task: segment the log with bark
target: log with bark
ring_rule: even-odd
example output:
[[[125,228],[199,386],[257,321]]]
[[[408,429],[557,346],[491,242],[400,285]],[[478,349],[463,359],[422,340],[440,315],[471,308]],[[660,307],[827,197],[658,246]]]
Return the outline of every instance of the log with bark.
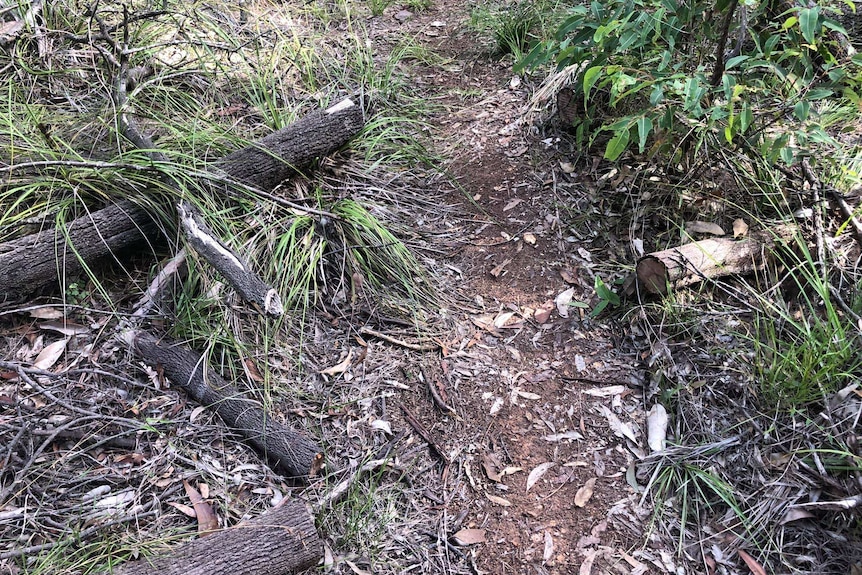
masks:
[[[683,287],[711,279],[734,274],[746,274],[762,269],[768,263],[771,252],[778,241],[789,241],[795,233],[795,227],[784,225],[780,225],[768,230],[762,231],[740,240],[725,238],[713,238],[689,243],[681,246],[647,254],[638,261],[636,271],[639,284],[650,293],[664,295],[671,289]]]
[[[215,532],[182,545],[165,555],[143,559],[122,565],[112,570],[112,575],[288,575],[315,566],[323,556],[323,546],[305,504],[298,500],[292,500],[253,519],[229,529]]]
[[[50,229],[0,244],[0,301],[21,297],[51,283],[82,272],[82,261],[89,265],[98,260],[115,256],[119,251],[165,240],[163,232],[147,211],[129,201],[121,201],[73,221],[68,227],[69,234]],[[215,178],[200,183],[210,193],[230,188],[230,182],[268,191],[319,157],[334,152],[360,131],[364,124],[364,110],[348,99],[324,111],[315,112],[280,130],[216,162],[210,170]],[[227,185],[214,185],[213,181],[227,182]]]
[[[316,474],[323,465],[322,449],[308,437],[287,428],[275,419],[256,401],[247,397],[236,387],[217,374],[200,354],[184,346],[164,340],[160,341],[146,332],[130,330],[123,334],[123,338],[136,355],[154,368],[161,368],[167,378],[203,406],[212,408],[230,428],[240,433],[251,446],[287,476],[303,479]]]

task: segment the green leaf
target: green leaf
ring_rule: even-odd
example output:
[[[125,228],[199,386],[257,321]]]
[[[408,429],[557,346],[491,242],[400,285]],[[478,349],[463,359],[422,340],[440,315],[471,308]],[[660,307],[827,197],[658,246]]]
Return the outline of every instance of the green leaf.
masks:
[[[650,103],[652,106],[656,106],[664,100],[664,91],[661,84],[656,83],[654,86],[652,91],[650,95]]]
[[[626,149],[628,145],[630,137],[629,128],[627,127],[617,131],[608,143],[604,154],[604,158],[610,161],[616,161]]]
[[[820,17],[819,7],[800,9],[799,16],[799,21],[800,29],[804,39],[810,44],[815,44],[816,35],[820,32],[819,15]]]
[[[806,100],[802,100],[794,106],[794,114],[800,122],[804,122],[808,119],[810,107],[810,102]]]
[[[857,53],[851,57],[851,62],[856,65],[858,66],[862,66],[862,53]]]
[[[751,57],[747,55],[739,55],[728,59],[725,65],[725,70],[730,70],[738,64],[747,60]]]
[[[780,157],[787,165],[791,165],[793,163],[794,155],[792,148],[788,147],[783,147],[780,151]]]
[[[593,66],[586,71],[583,78],[583,87],[585,102],[589,100],[590,93],[592,88],[601,75],[604,67],[602,66]]]
[[[792,17],[787,18],[783,24],[782,25],[782,29],[786,31],[794,26],[795,26],[799,19],[795,16],[790,16]]]
[[[645,148],[646,142],[649,135],[653,128],[653,123],[652,118],[645,115],[641,117],[637,120],[637,125],[639,140],[639,152],[643,153]]]
[[[820,100],[828,98],[833,95],[833,90],[826,88],[814,88],[809,91],[806,95],[806,99],[812,101]]]
[[[748,101],[744,101],[741,112],[739,116],[740,129],[740,133],[744,134],[753,121],[753,114],[750,105]]]
[[[697,79],[692,77],[686,81],[684,92],[685,92],[685,97],[684,110],[694,110],[699,104],[703,91]]]

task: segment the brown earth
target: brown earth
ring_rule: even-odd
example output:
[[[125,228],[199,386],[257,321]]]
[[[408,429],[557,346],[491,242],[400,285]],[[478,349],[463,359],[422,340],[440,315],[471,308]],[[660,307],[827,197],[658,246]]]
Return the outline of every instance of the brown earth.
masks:
[[[402,25],[421,38],[449,60],[444,70],[416,67],[417,82],[445,111],[430,118],[436,150],[452,160],[447,167],[458,188],[447,193],[445,199],[465,213],[469,231],[453,264],[462,274],[458,287],[471,302],[439,367],[447,386],[444,392],[458,416],[443,417],[430,400],[413,406],[429,429],[434,429],[444,452],[458,454],[444,474],[460,473],[466,479],[447,506],[448,515],[464,518],[452,529],[478,529],[483,542],[468,547],[478,573],[572,573],[645,572],[655,555],[643,551],[643,509],[625,474],[634,460],[621,433],[612,431],[608,422],[616,417],[638,434],[643,415],[641,393],[628,385],[638,383],[639,359],[625,328],[587,318],[594,303],[592,256],[589,243],[573,238],[568,229],[568,208],[590,203],[585,187],[561,170],[559,137],[549,146],[522,119],[531,92],[512,75],[510,58],[498,59],[466,28],[467,8],[455,2],[438,2],[429,10],[415,15]],[[586,309],[572,307],[564,318],[553,303],[557,295],[573,287],[573,301],[586,303]]]

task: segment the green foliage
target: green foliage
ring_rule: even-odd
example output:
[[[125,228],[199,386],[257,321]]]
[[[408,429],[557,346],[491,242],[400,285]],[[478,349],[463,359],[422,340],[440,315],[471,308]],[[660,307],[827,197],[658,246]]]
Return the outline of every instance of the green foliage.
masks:
[[[798,294],[794,306],[760,297],[763,312],[755,322],[755,335],[751,340],[755,351],[754,374],[766,406],[799,409],[821,400],[856,380],[862,375],[862,356],[858,353],[859,331],[853,320],[836,308],[828,281],[819,274],[815,262],[801,238],[792,252],[783,256],[783,264],[791,271],[786,280]]]
[[[589,317],[596,317],[609,306],[617,307],[621,304],[619,295],[615,293],[611,287],[604,283],[602,279],[596,275],[594,283],[594,289],[599,301],[592,311]]]
[[[616,160],[627,150],[635,147],[640,152],[679,154],[697,150],[711,133],[731,146],[756,151],[770,162],[780,160],[790,163],[821,145],[835,144],[818,122],[817,107],[827,98],[843,97],[859,105],[862,80],[859,57],[838,60],[838,46],[828,32],[847,34],[824,6],[797,6],[774,16],[774,3],[748,4],[742,26],[731,27],[729,42],[720,43],[722,25],[736,7],[736,2],[719,1],[714,12],[712,3],[669,0],[612,0],[573,7],[553,37],[537,44],[515,69],[535,68],[551,61],[559,68],[572,67],[577,70],[574,88],[584,113],[575,128],[580,140],[594,145],[601,133],[610,133],[610,139],[603,138],[605,159]],[[725,61],[722,53],[723,72],[715,52],[737,50]]]
[[[557,5],[548,0],[528,0],[509,4],[493,3],[478,5],[471,12],[470,25],[479,31],[490,33],[495,43],[495,50],[498,55],[512,54],[516,60],[522,59],[537,42],[551,23],[557,20]]]

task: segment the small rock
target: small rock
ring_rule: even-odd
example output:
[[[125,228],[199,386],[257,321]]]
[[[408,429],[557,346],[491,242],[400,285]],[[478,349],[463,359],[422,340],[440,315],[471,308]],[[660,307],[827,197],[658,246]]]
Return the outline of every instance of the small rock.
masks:
[[[394,15],[394,18],[398,21],[403,23],[408,20],[413,16],[412,12],[405,10],[401,10]]]

